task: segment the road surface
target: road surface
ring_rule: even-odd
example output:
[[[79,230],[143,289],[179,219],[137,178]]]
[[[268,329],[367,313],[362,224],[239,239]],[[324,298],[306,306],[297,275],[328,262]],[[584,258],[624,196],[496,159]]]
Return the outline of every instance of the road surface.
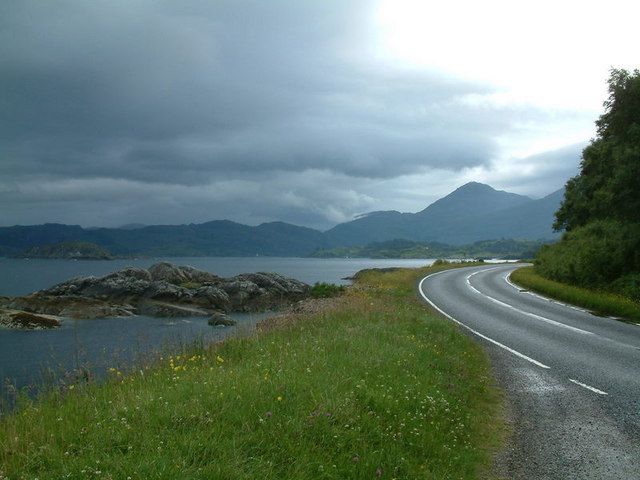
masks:
[[[428,276],[419,283],[419,292],[424,300],[486,345],[497,377],[507,396],[508,418],[514,428],[509,448],[498,459],[498,471],[508,479],[640,479],[640,326],[594,315],[522,290],[509,280],[509,274],[521,265],[505,264],[447,270]]]

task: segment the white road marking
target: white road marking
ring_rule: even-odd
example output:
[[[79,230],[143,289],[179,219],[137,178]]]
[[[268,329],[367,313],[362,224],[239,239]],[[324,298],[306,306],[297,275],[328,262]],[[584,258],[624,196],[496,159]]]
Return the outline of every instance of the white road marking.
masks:
[[[591,312],[585,309],[569,304],[552,299],[522,288],[510,280],[510,276],[513,270],[505,274],[504,280],[511,286],[519,291],[548,302],[563,306],[578,311],[591,314]]]
[[[419,292],[424,299],[426,301],[434,308],[443,315],[455,323],[468,330],[474,334],[507,351],[541,368],[550,369],[550,367],[536,360],[513,349],[497,341],[482,334],[456,319],[442,310],[431,301],[423,292],[422,287],[424,281],[433,276],[446,272],[447,270],[434,273],[423,278],[420,282],[418,288]]]
[[[608,395],[608,393],[603,391],[596,388],[580,382],[571,378],[568,380],[584,388],[596,393],[600,395]]]
[[[476,293],[495,303],[524,315],[544,322],[555,326],[571,330],[578,333],[588,335],[594,335],[594,333],[575,327],[529,312],[522,310],[485,294],[481,292],[472,285],[471,284],[470,280],[474,275],[493,269],[485,269],[474,272],[466,277],[466,282],[470,289],[471,289]]]

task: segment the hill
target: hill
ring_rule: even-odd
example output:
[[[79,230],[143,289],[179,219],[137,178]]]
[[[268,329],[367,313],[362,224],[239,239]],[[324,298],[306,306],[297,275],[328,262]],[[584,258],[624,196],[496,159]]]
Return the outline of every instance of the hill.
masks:
[[[470,244],[481,240],[507,238],[535,240],[557,238],[552,230],[553,216],[563,196],[563,191],[558,191],[540,200],[494,189],[490,186],[472,182],[461,187],[417,213],[403,213],[396,211],[373,212],[337,226],[325,232],[281,222],[272,222],[254,226],[249,226],[227,220],[219,220],[198,224],[137,226],[126,225],[120,228],[96,228],[86,229],[76,225],[49,224],[30,226],[0,227],[0,255],[15,255],[28,249],[66,242],[88,242],[99,246],[118,256],[307,256],[317,251],[341,247],[365,246],[372,243],[401,239],[424,243],[432,242],[454,245]]]
[[[458,258],[462,259],[483,258],[516,259],[532,258],[545,242],[540,240],[518,240],[508,239],[479,241],[466,245],[448,245],[436,242],[418,242],[407,240],[397,239],[383,242],[375,242],[363,247],[356,246],[352,247],[340,247],[319,250],[310,256],[317,258],[422,258]]]
[[[402,213],[394,211],[376,212],[339,225],[326,232],[328,242],[335,246],[355,246],[401,238],[422,242],[437,242],[458,245],[494,238],[551,239],[556,237],[551,228],[554,213],[560,202],[563,192],[559,191],[539,200],[534,200],[528,197],[496,190],[487,185],[471,182],[461,187],[417,213]]]
[[[37,246],[29,248],[17,256],[23,258],[67,259],[86,260],[108,260],[113,258],[110,252],[95,244],[86,242],[63,242],[51,245]]]

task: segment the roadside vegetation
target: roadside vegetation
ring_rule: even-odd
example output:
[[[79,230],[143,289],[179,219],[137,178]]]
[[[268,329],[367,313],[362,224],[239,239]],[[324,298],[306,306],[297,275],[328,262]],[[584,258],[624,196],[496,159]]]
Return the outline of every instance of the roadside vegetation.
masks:
[[[548,279],[536,273],[533,267],[524,267],[514,271],[510,277],[513,282],[527,289],[555,299],[587,309],[598,315],[612,316],[636,322],[640,321],[640,303],[619,295],[608,292],[574,286]]]
[[[320,282],[316,282],[311,288],[310,293],[313,298],[329,298],[334,297],[340,295],[346,291],[346,287],[343,285],[338,285],[330,283]]]
[[[640,71],[631,72],[613,69],[609,81],[609,97],[605,104],[605,111],[596,122],[598,136],[583,150],[580,174],[568,181],[563,201],[556,215],[555,229],[566,231],[559,243],[542,247],[535,259],[535,273],[548,279],[582,288],[610,293],[626,298],[629,306],[640,301]],[[584,297],[597,295],[584,293]]]
[[[367,273],[341,296],[330,300],[334,306],[314,315],[277,317],[262,325],[258,334],[184,352],[128,372],[113,369],[109,380],[101,384],[78,384],[47,394],[35,402],[24,399],[18,412],[0,419],[0,479],[40,478],[189,479],[232,478],[242,479],[417,478],[487,478],[493,452],[499,447],[503,434],[500,393],[495,387],[484,351],[451,323],[428,312],[415,296],[415,283],[420,275],[452,266],[442,265],[430,269]]]

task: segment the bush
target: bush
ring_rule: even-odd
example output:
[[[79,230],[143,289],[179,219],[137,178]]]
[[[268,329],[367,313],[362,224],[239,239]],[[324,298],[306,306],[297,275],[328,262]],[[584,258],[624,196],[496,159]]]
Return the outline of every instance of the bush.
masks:
[[[593,222],[583,227],[577,228],[565,234],[561,242],[556,244],[543,246],[535,259],[536,271],[546,277],[555,280],[590,287],[611,287],[610,283],[626,275],[640,272],[640,224],[628,223],[609,220]]]
[[[611,290],[636,302],[640,302],[640,273],[635,273],[621,277],[613,282],[611,285]]]
[[[311,289],[310,293],[313,298],[327,298],[334,297],[341,294],[345,291],[346,287],[345,286],[322,282],[316,282]]]

